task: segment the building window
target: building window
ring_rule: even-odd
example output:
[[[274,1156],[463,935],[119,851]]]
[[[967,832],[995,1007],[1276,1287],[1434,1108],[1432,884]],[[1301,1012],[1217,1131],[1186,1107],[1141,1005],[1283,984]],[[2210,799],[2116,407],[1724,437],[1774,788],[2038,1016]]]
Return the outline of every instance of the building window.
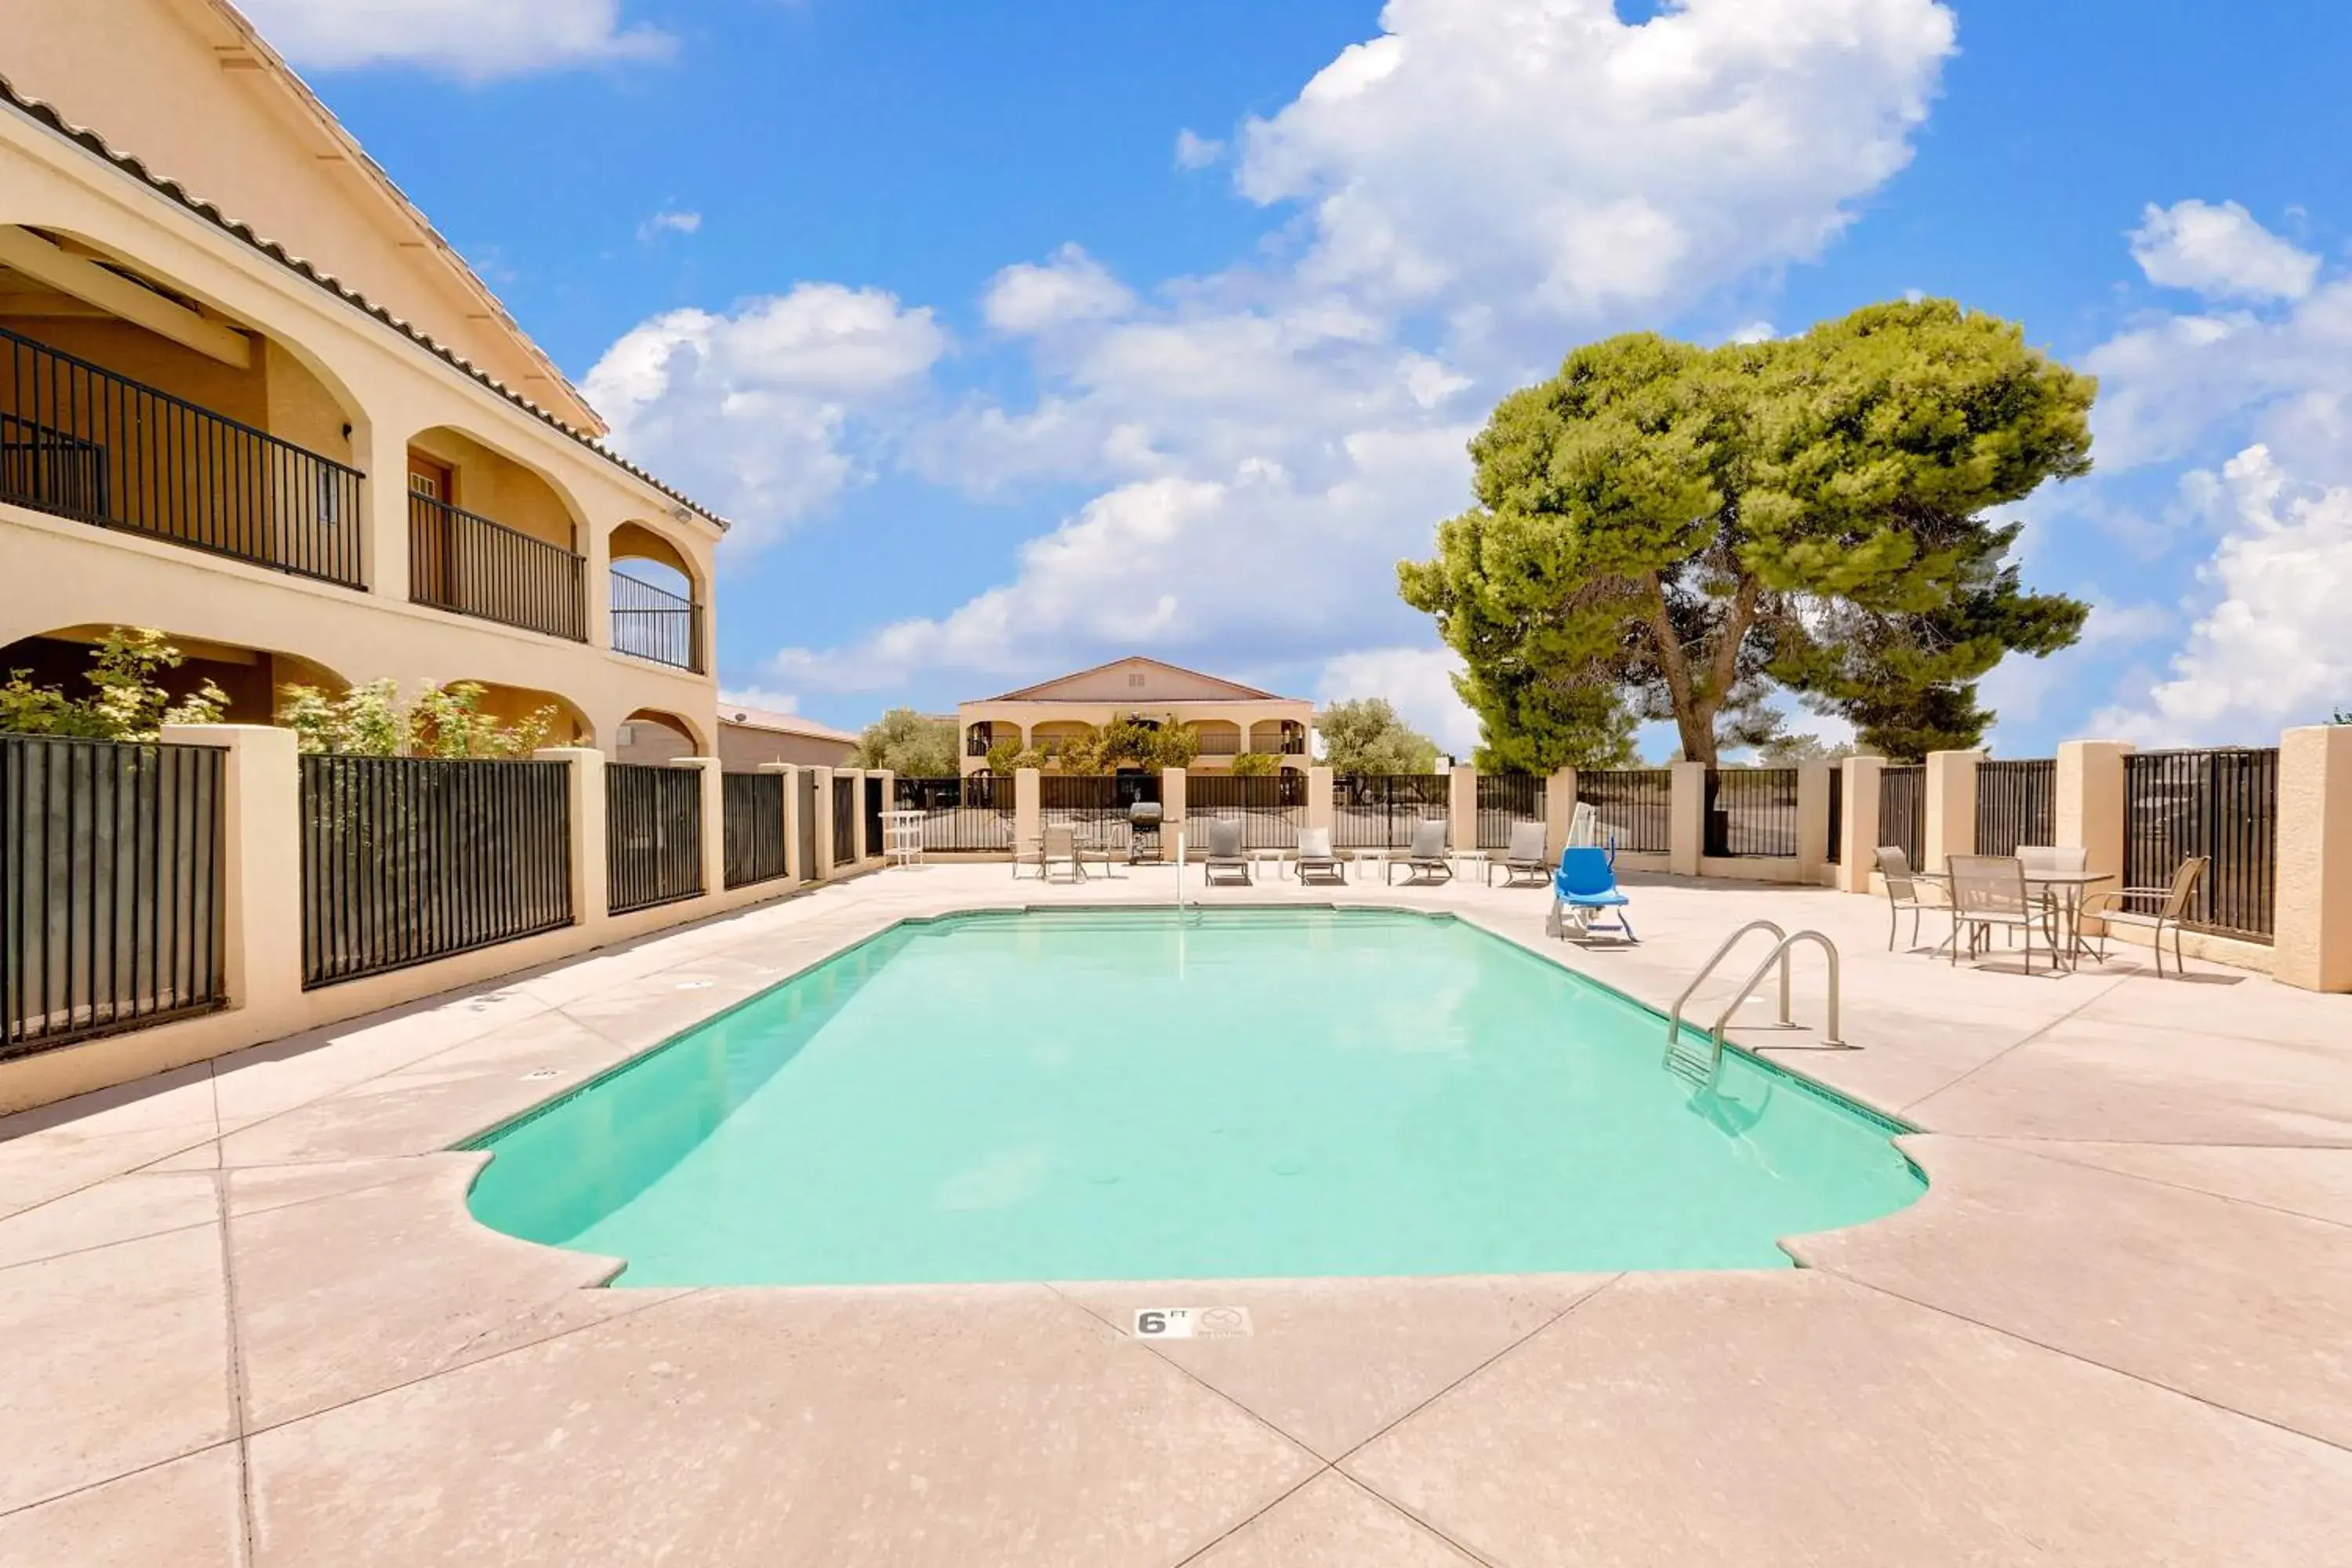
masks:
[[[1146,683],[1146,677],[1143,673],[1131,672],[1128,678],[1128,683],[1130,688],[1142,688]]]

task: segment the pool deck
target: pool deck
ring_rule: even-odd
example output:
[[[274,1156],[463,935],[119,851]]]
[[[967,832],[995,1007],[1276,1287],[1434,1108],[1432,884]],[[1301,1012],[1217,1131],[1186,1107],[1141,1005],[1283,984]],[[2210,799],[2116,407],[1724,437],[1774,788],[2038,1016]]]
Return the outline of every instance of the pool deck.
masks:
[[[42,1565],[644,1563],[1415,1568],[1469,1564],[2316,1564],[2352,1554],[2352,1005],[2206,965],[2159,984],[2137,949],[2059,979],[1887,952],[1885,903],[1822,890],[1631,879],[1643,947],[1589,952],[1544,939],[1542,889],[1312,888],[1276,879],[1203,902],[1373,902],[1457,913],[1661,1006],[1733,927],[1759,916],[1827,931],[1844,952],[1844,1051],[1762,1027],[1739,1038],[1925,1131],[1905,1142],[1933,1184],[1916,1206],[1855,1229],[1792,1241],[1800,1270],[1425,1279],[820,1289],[595,1289],[611,1267],[477,1226],[461,1200],[480,1157],[447,1147],[903,917],[980,907],[1171,900],[1172,870],[1049,887],[994,867],[933,866],[872,876],[0,1122],[0,1563]],[[1131,1310],[1150,1305],[1247,1306],[1252,1338],[1159,1344],[1128,1337]],[[1800,960],[1797,1019],[1820,1018],[1819,968]]]

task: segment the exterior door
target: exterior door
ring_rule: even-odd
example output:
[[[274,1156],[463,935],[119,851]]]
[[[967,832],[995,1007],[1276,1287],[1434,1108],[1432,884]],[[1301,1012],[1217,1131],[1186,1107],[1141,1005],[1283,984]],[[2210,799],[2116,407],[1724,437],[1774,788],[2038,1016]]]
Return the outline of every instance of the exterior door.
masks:
[[[446,509],[455,504],[455,475],[450,467],[414,449],[408,453],[408,487],[411,493],[411,598],[449,607],[459,607],[453,519]]]

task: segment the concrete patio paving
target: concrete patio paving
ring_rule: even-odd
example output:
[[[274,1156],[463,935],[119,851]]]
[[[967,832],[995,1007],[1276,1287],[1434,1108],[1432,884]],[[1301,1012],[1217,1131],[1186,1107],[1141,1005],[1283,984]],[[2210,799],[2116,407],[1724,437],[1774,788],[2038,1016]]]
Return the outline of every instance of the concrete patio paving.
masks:
[[[2189,980],[2158,982],[2137,950],[2056,978],[1885,951],[1885,904],[1822,890],[1633,879],[1643,946],[1589,951],[1543,938],[1541,889],[1321,888],[1276,879],[1203,901],[1370,902],[1450,911],[1663,1006],[1726,932],[1759,915],[1828,931],[1844,953],[1844,1051],[1807,1031],[1743,1030],[1748,1045],[1924,1130],[1904,1142],[1933,1184],[1915,1207],[1849,1231],[1790,1239],[1799,1269],[1443,1279],[1187,1282],[1175,1294],[1251,1310],[1252,1338],[1149,1344],[1128,1337],[1131,1311],[1171,1300],[1164,1283],[801,1289],[600,1289],[616,1263],[517,1242],[472,1222],[462,1196],[484,1157],[450,1145],[904,917],[972,907],[1170,900],[1172,870],[1050,887],[990,865],[896,869],[0,1122],[0,1563],[24,1565],[416,1563],[1409,1565],[1620,1563],[2298,1563],[2352,1558],[2352,1003],[2196,963]],[[1819,969],[1800,960],[1797,1019],[1819,1020]]]

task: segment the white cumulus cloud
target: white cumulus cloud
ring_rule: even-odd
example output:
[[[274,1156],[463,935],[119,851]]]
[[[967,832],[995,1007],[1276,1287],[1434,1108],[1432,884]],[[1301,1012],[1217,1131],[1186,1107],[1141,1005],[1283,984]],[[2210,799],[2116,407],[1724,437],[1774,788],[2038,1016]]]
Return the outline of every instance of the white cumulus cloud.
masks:
[[[748,300],[729,313],[681,309],[647,320],[613,344],[583,380],[583,392],[612,426],[614,446],[738,520],[729,548],[741,552],[772,540],[787,524],[834,500],[862,470],[853,446],[856,421],[879,416],[924,384],[949,342],[928,309],[908,309],[887,292],[804,282],[787,294]]]
[[[1221,140],[1203,137],[1186,127],[1180,131],[1176,139],[1174,154],[1177,166],[1187,171],[1205,168],[1216,163],[1224,153],[1226,143]]]
[[[691,235],[699,231],[703,216],[697,211],[665,209],[651,216],[640,224],[637,230],[637,237],[642,241],[650,241],[667,232]]]
[[[1315,227],[1306,276],[1401,300],[1498,299],[1571,321],[1684,299],[1769,262],[1810,259],[1853,217],[1852,203],[1904,167],[1955,36],[1952,13],[1930,0],[1688,0],[1637,26],[1621,21],[1612,0],[1389,0],[1380,37],[1348,47],[1278,113],[1245,124],[1237,184],[1252,200],[1304,204]]]
[[[2109,709],[2094,724],[2098,732],[2144,743],[2212,742],[2263,745],[2285,725],[2325,722],[2337,706],[2352,701],[2352,638],[2345,636],[2347,603],[2352,603],[2352,486],[2317,487],[2294,480],[2265,446],[2247,447],[2192,490],[2219,509],[2225,531],[2216,553],[2200,574],[2210,597],[2168,669],[2142,703]]]
[[[2150,282],[2220,299],[2253,300],[2296,300],[2310,292],[2319,270],[2319,258],[2267,230],[2238,202],[2213,204],[2189,198],[2168,207],[2147,206],[2141,226],[2131,235],[2132,254]]]
[[[1366,698],[1388,699],[1405,721],[1437,742],[1440,750],[1466,763],[1479,742],[1479,726],[1475,715],[1455,691],[1452,679],[1464,668],[1460,657],[1449,648],[1402,646],[1353,650],[1331,657],[1325,664],[1314,695],[1319,704]]]
[[[1085,483],[1093,494],[1019,550],[1002,580],[946,614],[904,619],[835,647],[782,649],[761,679],[795,691],[877,688],[919,679],[979,689],[1139,649],[1223,669],[1324,669],[1344,654],[1420,649],[1426,658],[1344,666],[1433,685],[1428,622],[1396,597],[1394,562],[1428,552],[1435,523],[1469,501],[1466,441],[1497,395],[1549,367],[1575,337],[1662,320],[1727,284],[1817,256],[1868,195],[1904,165],[1955,38],[1951,13],[1934,0],[1685,0],[1641,26],[1622,22],[1611,0],[1389,0],[1376,38],[1344,50],[1275,114],[1248,122],[1231,150],[1241,195],[1276,212],[1276,233],[1226,270],[1130,289],[1076,245],[998,272],[982,297],[990,329],[1024,342],[1037,392],[1024,401],[980,395],[896,435],[892,457],[938,483],[999,498],[1027,485]],[[794,400],[786,464],[762,425],[698,388],[730,384],[703,367],[703,322],[650,323],[608,355],[614,382],[660,384],[614,412],[635,451],[647,408],[666,410],[667,448],[729,476],[719,495],[781,508],[849,483],[855,460],[838,433],[856,398]],[[1466,753],[1462,713],[1430,697],[1416,712]],[[1210,143],[1194,134],[1179,155],[1206,159]]]
[[[1016,334],[1038,333],[1075,322],[1115,318],[1126,314],[1136,304],[1133,294],[1075,243],[1063,245],[1047,264],[1018,263],[1001,269],[988,287],[982,301],[984,318],[996,331]]]
[[[470,82],[601,63],[662,58],[673,52],[674,39],[655,27],[623,24],[620,0],[241,0],[241,9],[271,45],[297,65],[322,69],[344,69],[387,64],[418,67]]]

